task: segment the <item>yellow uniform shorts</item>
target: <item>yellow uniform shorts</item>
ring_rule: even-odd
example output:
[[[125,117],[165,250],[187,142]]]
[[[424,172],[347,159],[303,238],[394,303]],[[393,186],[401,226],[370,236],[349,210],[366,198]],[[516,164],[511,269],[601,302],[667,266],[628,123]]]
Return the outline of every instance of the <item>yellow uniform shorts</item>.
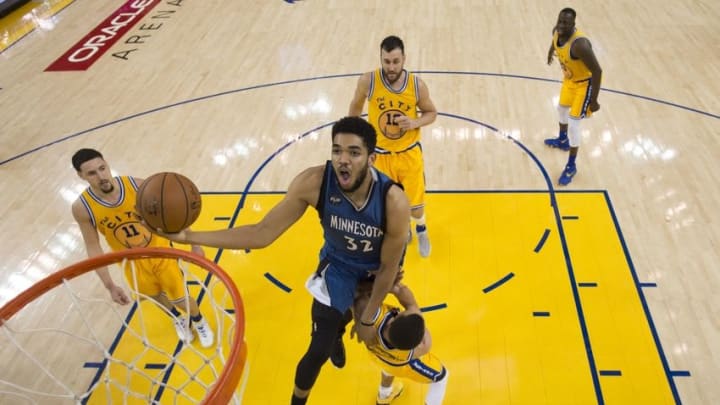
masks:
[[[162,292],[172,302],[177,302],[183,300],[186,296],[185,278],[175,259],[141,259],[128,262],[125,266],[125,274],[128,283],[131,288],[142,294],[152,297],[158,296]],[[135,283],[137,280],[137,289]]]
[[[402,185],[410,203],[411,208],[420,208],[424,206],[425,188],[424,165],[422,149],[419,143],[409,149],[401,152],[376,152],[376,158],[374,167],[388,176],[394,181]]]
[[[419,358],[411,360],[409,363],[399,366],[394,366],[382,360],[375,355],[372,355],[373,359],[379,364],[385,373],[397,377],[406,378],[421,383],[428,384],[442,380],[446,376],[446,371],[440,360],[431,353],[427,353]]]
[[[589,105],[591,90],[591,82],[590,79],[578,82],[574,82],[570,80],[565,80],[563,81],[560,93],[559,105],[565,107],[570,107],[569,116],[577,119],[582,118],[590,117],[592,113],[588,107]]]

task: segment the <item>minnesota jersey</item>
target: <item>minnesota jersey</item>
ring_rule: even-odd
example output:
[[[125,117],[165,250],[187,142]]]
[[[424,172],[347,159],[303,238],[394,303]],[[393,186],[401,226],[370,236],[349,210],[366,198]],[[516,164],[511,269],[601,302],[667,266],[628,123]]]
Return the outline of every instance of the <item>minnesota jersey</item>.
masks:
[[[104,236],[110,248],[114,251],[140,247],[170,247],[170,241],[166,239],[157,237],[147,230],[139,221],[135,215],[135,205],[137,189],[137,185],[134,179],[128,176],[120,176],[115,178],[119,186],[120,195],[117,201],[113,203],[105,201],[97,195],[88,187],[80,196],[80,200],[88,212],[92,223],[99,233]]]
[[[321,262],[326,261],[336,266],[347,270],[364,273],[368,271],[374,271],[379,268],[382,244],[386,221],[386,214],[385,203],[388,190],[395,183],[386,176],[373,168],[370,169],[371,183],[370,190],[366,200],[362,206],[357,207],[345,196],[340,187],[332,163],[328,161],[325,168],[317,209],[323,228],[325,242],[320,253]]]
[[[407,116],[413,119],[418,117],[417,103],[418,99],[418,78],[412,73],[405,71],[405,78],[400,89],[396,91],[386,81],[381,68],[372,73],[368,95],[368,120],[375,128],[378,135],[377,140],[377,149],[381,152],[385,151],[400,152],[409,149],[420,141],[420,129],[418,128],[406,131],[401,129],[396,120],[401,116]]]
[[[558,34],[556,31],[553,36],[553,46],[561,66],[565,80],[570,80],[574,82],[579,82],[587,80],[592,76],[591,72],[582,60],[571,58],[571,49],[574,42],[579,38],[586,38],[586,36],[580,31],[576,29],[575,30],[569,39],[561,46],[558,45]]]
[[[395,317],[399,314],[399,309],[386,304],[384,304],[379,308],[374,320],[374,326],[377,336],[377,344],[368,347],[368,350],[383,362],[391,366],[398,367],[409,363],[412,359],[414,350],[402,350],[395,348],[388,342],[384,338],[382,334],[389,320]]]

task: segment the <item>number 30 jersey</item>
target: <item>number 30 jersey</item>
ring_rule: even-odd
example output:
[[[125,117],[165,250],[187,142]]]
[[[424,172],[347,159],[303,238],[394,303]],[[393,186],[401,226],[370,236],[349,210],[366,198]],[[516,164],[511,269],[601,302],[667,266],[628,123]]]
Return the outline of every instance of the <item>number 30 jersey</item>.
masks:
[[[360,272],[374,271],[378,269],[380,264],[381,248],[384,237],[386,221],[386,196],[389,189],[395,183],[382,173],[371,167],[369,175],[372,179],[372,184],[366,200],[362,206],[357,207],[345,196],[340,187],[332,163],[328,161],[325,168],[317,209],[323,229],[325,242],[320,253],[320,261],[327,260],[340,268]]]
[[[112,203],[104,200],[94,193],[89,187],[80,195],[80,199],[90,215],[91,221],[100,234],[104,236],[110,248],[115,251],[139,247],[170,247],[170,241],[166,239],[155,236],[142,225],[135,215],[135,206],[137,190],[137,185],[134,179],[128,176],[119,176],[115,178],[120,189],[120,196],[118,201]]]

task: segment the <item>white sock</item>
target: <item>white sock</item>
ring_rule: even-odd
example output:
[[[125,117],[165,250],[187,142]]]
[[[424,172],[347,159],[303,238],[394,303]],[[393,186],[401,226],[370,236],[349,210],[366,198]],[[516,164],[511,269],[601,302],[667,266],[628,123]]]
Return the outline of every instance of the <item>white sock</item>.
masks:
[[[387,398],[391,395],[392,391],[392,385],[388,387],[383,387],[385,386],[380,385],[379,390],[379,394],[382,399]]]

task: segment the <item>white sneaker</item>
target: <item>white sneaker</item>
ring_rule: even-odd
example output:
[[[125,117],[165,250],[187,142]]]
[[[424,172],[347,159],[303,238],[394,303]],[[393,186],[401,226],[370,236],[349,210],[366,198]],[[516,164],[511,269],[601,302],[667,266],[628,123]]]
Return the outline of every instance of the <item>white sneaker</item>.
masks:
[[[194,323],[193,326],[197,333],[202,347],[207,348],[213,345],[214,341],[214,334],[211,328],[205,319],[203,318],[200,322]]]
[[[427,257],[430,255],[431,247],[427,230],[421,232],[417,232],[417,235],[419,252],[422,257]]]
[[[194,336],[192,332],[189,327],[188,318],[182,317],[175,318],[173,322],[179,339],[187,344],[191,343],[194,339]]]

